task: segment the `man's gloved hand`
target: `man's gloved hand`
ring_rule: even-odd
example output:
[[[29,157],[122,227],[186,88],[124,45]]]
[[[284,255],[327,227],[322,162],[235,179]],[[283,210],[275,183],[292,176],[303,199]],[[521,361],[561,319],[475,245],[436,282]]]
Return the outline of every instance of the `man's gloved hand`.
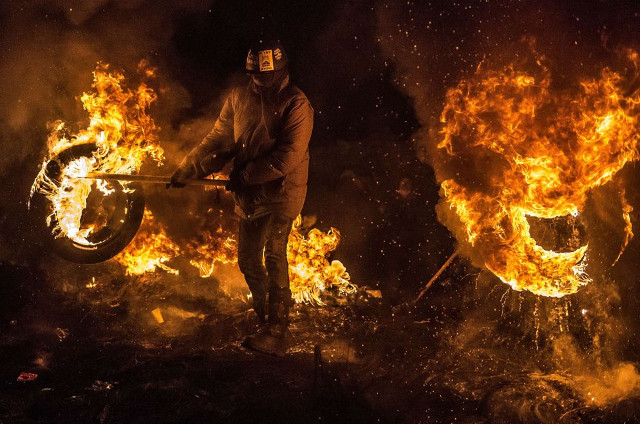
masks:
[[[170,183],[166,185],[168,189],[172,187],[177,188],[183,188],[186,184],[186,180],[192,178],[196,175],[197,171],[195,167],[192,162],[185,162],[178,167],[171,177]]]
[[[229,178],[227,183],[225,186],[226,191],[235,192],[239,189],[244,185],[242,182],[240,175],[240,170],[235,168],[234,168],[229,175]]]

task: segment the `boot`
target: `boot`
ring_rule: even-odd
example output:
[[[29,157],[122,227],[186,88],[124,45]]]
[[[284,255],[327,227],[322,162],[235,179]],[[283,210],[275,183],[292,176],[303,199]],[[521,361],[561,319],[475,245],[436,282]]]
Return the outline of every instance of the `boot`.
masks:
[[[287,339],[292,338],[288,330],[289,321],[288,316],[290,299],[278,299],[274,302],[269,302],[269,315],[268,324],[253,335],[249,336],[244,339],[243,345],[248,348],[261,352],[278,356],[284,356],[287,349]],[[287,337],[287,333],[289,333],[289,337]]]
[[[253,302],[253,309],[257,316],[259,322],[261,326],[267,323],[266,314],[266,297],[254,297]]]

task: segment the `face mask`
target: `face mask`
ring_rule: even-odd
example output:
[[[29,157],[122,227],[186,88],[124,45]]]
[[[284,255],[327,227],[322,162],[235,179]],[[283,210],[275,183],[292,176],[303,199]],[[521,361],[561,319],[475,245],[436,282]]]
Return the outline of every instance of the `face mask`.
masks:
[[[275,79],[275,72],[266,72],[268,73],[251,74],[251,78],[255,85],[259,87],[270,87],[273,83]]]
[[[281,81],[284,79],[287,74],[286,68],[281,70],[270,72],[259,73],[255,74],[251,74],[251,78],[253,82],[257,87],[264,88],[269,88],[279,86]]]

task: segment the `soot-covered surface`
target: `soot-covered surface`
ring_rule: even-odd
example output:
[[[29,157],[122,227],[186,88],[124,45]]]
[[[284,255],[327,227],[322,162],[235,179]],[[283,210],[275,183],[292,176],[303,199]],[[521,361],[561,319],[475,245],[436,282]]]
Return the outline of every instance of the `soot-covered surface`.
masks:
[[[178,277],[164,274],[138,281],[135,294],[123,280],[100,283],[99,291],[82,286],[83,278],[68,278],[65,292],[40,287],[47,274],[5,264],[2,269],[3,297],[14,300],[3,312],[0,420],[7,423],[37,422],[86,423],[340,422],[351,423],[390,422],[405,423],[436,422],[567,422],[635,422],[640,412],[640,401],[635,394],[637,371],[629,364],[604,363],[606,355],[584,348],[601,359],[594,361],[571,344],[591,339],[573,329],[562,329],[563,319],[556,317],[554,323],[536,323],[522,314],[532,306],[526,297],[505,292],[503,284],[484,274],[468,274],[465,265],[458,264],[416,305],[402,304],[391,307],[373,293],[360,292],[347,301],[328,297],[325,307],[296,306],[292,327],[295,342],[286,358],[276,358],[248,351],[240,346],[241,338],[255,329],[256,323],[245,302],[220,290],[215,280],[200,282],[210,299],[194,293],[167,292]],[[159,305],[166,321],[160,325],[154,318],[152,310]],[[38,374],[34,381],[16,381],[21,372]],[[545,308],[538,303],[532,310],[545,317]],[[552,306],[573,315],[572,306]],[[496,302],[501,308],[485,308],[483,302]],[[463,299],[462,306],[449,295]]]

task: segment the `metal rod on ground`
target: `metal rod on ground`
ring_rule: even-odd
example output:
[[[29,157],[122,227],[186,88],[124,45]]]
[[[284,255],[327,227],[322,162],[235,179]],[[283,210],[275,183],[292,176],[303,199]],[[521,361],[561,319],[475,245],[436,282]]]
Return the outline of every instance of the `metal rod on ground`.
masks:
[[[414,306],[428,290],[431,286],[448,266],[449,266],[454,259],[458,256],[459,252],[457,249],[447,260],[440,268],[430,280],[424,288],[419,294],[413,302]]]
[[[168,184],[172,181],[170,177],[146,175],[129,175],[119,174],[97,173],[91,173],[86,176],[80,178],[98,180],[114,181],[135,182],[155,184]],[[188,179],[183,182],[187,185],[191,185],[212,186],[223,187],[227,184],[228,180],[216,179],[194,179]]]

